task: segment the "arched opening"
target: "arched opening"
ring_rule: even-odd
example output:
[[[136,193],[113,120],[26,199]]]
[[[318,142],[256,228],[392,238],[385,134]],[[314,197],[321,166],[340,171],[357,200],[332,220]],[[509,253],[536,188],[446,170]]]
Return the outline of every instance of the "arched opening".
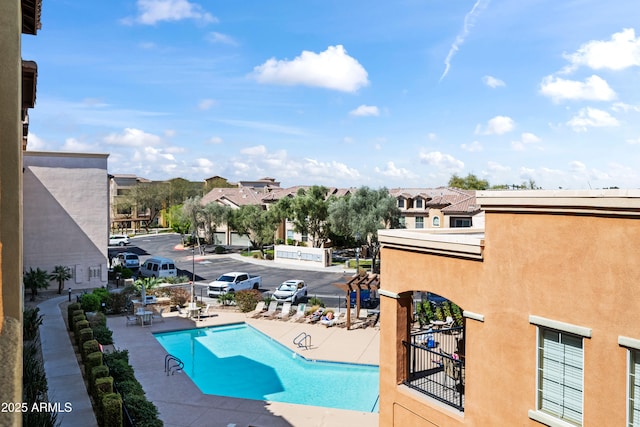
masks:
[[[455,302],[434,293],[418,291],[413,293],[413,322],[410,326],[407,341],[403,341],[406,350],[407,374],[403,382],[407,386],[462,411],[464,410],[465,364],[466,360],[465,353],[465,320],[462,309]]]

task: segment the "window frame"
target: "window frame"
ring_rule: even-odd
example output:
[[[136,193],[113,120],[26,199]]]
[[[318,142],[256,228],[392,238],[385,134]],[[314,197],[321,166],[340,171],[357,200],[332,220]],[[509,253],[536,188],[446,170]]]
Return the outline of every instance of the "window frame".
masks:
[[[415,222],[414,222],[416,230],[417,229],[424,229],[424,217],[422,216],[416,216],[415,218]]]
[[[529,410],[529,418],[552,427],[572,427],[584,425],[584,390],[585,386],[584,375],[585,343],[585,338],[591,338],[592,332],[590,328],[570,324],[533,315],[529,315],[529,319],[530,323],[536,326],[536,353],[535,410]],[[542,398],[543,384],[541,384],[541,376],[544,372],[541,366],[541,359],[543,347],[544,331],[549,331],[568,338],[580,340],[581,359],[580,374],[580,407],[581,415],[579,421],[572,421],[560,414],[555,413],[547,408],[542,408]],[[562,386],[565,387],[568,379],[563,371],[563,381]],[[566,400],[561,406],[566,409]],[[566,350],[567,345],[561,349]],[[553,372],[548,370],[547,373]]]

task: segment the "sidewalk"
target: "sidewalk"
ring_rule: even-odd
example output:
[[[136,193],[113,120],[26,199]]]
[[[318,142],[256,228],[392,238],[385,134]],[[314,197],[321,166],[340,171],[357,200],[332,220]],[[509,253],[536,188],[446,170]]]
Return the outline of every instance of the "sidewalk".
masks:
[[[62,296],[47,300],[39,304],[40,313],[43,317],[43,322],[40,328],[40,338],[48,389],[48,403],[57,404],[64,411],[67,403],[71,405],[71,412],[59,412],[58,419],[60,427],[97,427],[97,423],[89,397],[63,317],[66,313],[61,313],[60,304],[66,300],[69,296]]]

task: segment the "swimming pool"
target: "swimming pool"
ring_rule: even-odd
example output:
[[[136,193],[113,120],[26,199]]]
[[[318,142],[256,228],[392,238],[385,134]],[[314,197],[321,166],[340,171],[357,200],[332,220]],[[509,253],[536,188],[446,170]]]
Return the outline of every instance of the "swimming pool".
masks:
[[[230,325],[154,334],[155,337],[168,353],[181,359],[185,365],[184,370],[203,393],[240,398],[281,402],[378,413],[379,366],[341,363],[308,360],[260,332],[247,324]]]

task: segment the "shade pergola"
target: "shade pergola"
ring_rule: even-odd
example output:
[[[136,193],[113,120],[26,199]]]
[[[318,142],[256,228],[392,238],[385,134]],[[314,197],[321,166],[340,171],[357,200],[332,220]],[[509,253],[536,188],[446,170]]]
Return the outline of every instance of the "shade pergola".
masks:
[[[380,285],[379,274],[369,273],[365,273],[367,274],[355,275],[346,282],[336,283],[332,284],[346,292],[347,317],[346,321],[347,329],[350,329],[351,323],[350,294],[355,291],[356,319],[359,315],[360,309],[360,296],[361,290],[367,289],[376,295]]]

